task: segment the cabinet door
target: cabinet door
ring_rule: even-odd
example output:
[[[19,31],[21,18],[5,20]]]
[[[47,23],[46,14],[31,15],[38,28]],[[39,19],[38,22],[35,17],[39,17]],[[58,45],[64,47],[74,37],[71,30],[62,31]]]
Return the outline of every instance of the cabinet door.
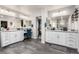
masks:
[[[52,32],[54,33],[51,33],[51,43],[53,43],[58,44],[57,39],[58,41],[59,36],[56,32]]]
[[[22,41],[24,38],[24,32],[22,31],[18,31],[16,35],[17,35],[17,41]]]
[[[17,33],[13,32],[10,32],[10,40],[11,44],[14,43],[15,43],[16,39],[15,34]]]
[[[19,34],[19,39],[24,40],[24,31],[20,31],[19,33],[20,35]]]
[[[9,33],[7,32],[1,32],[1,45],[2,47],[8,45],[9,43]]]
[[[18,42],[20,39],[18,39],[18,35],[21,35],[18,33],[17,35],[17,32],[10,32],[10,38],[11,42],[10,40],[11,44],[14,43]]]
[[[55,43],[56,45],[57,41],[57,37],[56,39],[57,36],[55,32],[48,31],[47,33],[46,31],[46,41],[50,43]]]
[[[51,40],[51,36],[48,34],[52,34],[48,31],[46,31],[46,40],[44,41],[49,42]]]
[[[1,41],[4,42],[10,41],[9,40],[9,33],[7,32],[2,32],[1,35]]]
[[[3,32],[1,32],[1,42],[2,44],[5,40],[5,33]]]
[[[17,32],[12,32],[10,33],[11,37],[10,35],[11,43],[11,44],[14,43],[18,42],[23,40],[23,33],[19,31],[15,31]]]
[[[57,39],[57,43],[60,45],[65,45],[65,34],[67,33],[59,32],[58,32],[57,36],[58,34]]]

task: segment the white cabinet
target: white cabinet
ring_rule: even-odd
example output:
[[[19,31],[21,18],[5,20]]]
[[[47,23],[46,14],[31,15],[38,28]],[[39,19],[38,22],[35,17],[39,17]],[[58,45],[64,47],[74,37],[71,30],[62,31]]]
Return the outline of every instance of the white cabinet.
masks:
[[[9,39],[8,35],[10,35],[6,32],[4,32],[2,33],[1,31],[1,46],[4,46],[9,44]]]
[[[57,43],[57,37],[55,36],[57,36],[55,32],[53,32],[53,33],[49,31],[50,32],[46,32],[46,41],[52,43]],[[52,35],[49,35],[50,34]]]
[[[21,41],[24,39],[24,32],[22,31],[18,32],[20,31],[18,31],[16,32],[14,38],[15,36],[15,41],[18,41],[16,42]]]
[[[60,32],[55,32],[47,31],[46,34],[46,42],[55,43],[56,44],[65,45],[65,34]]]
[[[58,40],[58,44],[62,45],[66,45],[65,42],[66,37],[65,39],[66,34],[62,32],[58,32],[59,34],[59,38],[57,38]]]
[[[7,46],[7,45],[21,41],[24,39],[24,32],[22,31],[16,31],[14,32],[1,32],[1,47]]]
[[[77,48],[78,46],[78,42],[79,34],[74,32],[75,33],[71,32],[60,32],[50,31],[46,31],[46,42],[52,43],[60,45],[69,47],[73,48]]]

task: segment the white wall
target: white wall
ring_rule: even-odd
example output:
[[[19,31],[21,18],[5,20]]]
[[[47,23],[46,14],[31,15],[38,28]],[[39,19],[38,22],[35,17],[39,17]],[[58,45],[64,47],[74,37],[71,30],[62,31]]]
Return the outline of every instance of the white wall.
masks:
[[[33,38],[36,39],[37,39],[37,33],[38,35],[37,30],[36,18],[37,16],[41,16],[41,9],[34,9],[36,10],[31,10],[33,11],[32,14],[32,19],[33,29],[32,27],[33,33]]]
[[[47,19],[48,15],[47,11],[48,13],[47,9],[42,9],[41,11],[42,21],[41,32],[42,30],[41,41],[43,43],[45,43],[45,38],[46,34],[45,29],[46,17]]]

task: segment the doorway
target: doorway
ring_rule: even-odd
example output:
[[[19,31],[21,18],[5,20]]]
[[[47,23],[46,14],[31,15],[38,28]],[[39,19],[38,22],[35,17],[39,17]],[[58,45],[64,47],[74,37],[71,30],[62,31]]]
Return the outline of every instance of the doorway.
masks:
[[[36,17],[36,22],[37,24],[36,23],[37,29],[37,38],[41,40],[41,16],[37,16],[39,17]]]

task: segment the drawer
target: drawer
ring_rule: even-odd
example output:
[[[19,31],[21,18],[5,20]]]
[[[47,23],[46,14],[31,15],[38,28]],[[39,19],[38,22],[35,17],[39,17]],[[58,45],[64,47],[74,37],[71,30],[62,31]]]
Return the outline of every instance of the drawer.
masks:
[[[70,40],[66,40],[66,46],[73,48],[76,48],[77,44],[76,40],[68,39]]]
[[[77,34],[69,34],[65,37],[75,38],[74,39],[76,38],[77,40],[78,36]]]
[[[69,42],[67,41],[72,42],[76,42],[78,38],[69,36],[70,37],[66,37],[66,41]]]
[[[77,33],[68,33],[68,35],[77,35]]]
[[[66,38],[73,39],[77,39],[78,37],[77,36],[67,35]]]
[[[76,43],[76,41],[74,40],[73,40],[70,39],[65,42],[69,43]]]
[[[66,41],[67,44],[71,43],[69,44],[75,44],[76,43],[76,39],[75,39],[71,37],[72,38],[67,38]]]
[[[67,46],[73,48],[77,48],[76,45],[77,44],[71,43],[67,43]]]
[[[76,48],[77,44],[77,41],[74,39],[67,39],[66,41],[66,45],[67,47]]]

